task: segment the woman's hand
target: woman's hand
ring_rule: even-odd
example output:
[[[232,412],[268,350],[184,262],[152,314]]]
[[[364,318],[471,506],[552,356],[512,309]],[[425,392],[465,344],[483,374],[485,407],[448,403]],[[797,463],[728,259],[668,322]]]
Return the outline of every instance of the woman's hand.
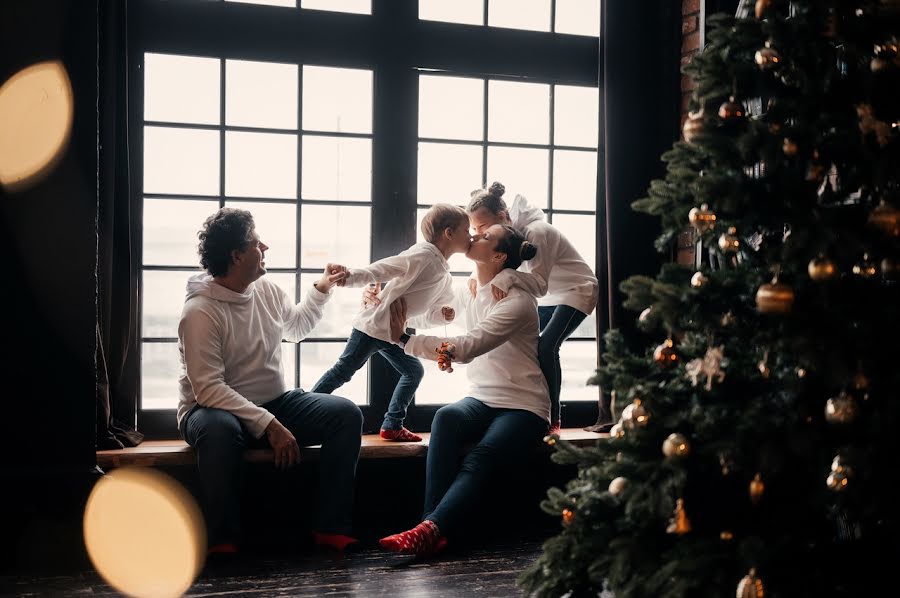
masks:
[[[391,340],[395,343],[399,342],[401,335],[405,332],[407,317],[407,307],[405,298],[401,297],[390,304],[390,316]]]
[[[366,309],[380,304],[381,300],[378,296],[382,289],[381,284],[379,283],[371,283],[366,287],[365,287],[362,294],[361,303],[362,308]]]
[[[322,277],[314,283],[316,289],[323,293],[328,293],[333,286],[343,286],[349,273],[348,269],[342,265],[328,263],[325,268]]]

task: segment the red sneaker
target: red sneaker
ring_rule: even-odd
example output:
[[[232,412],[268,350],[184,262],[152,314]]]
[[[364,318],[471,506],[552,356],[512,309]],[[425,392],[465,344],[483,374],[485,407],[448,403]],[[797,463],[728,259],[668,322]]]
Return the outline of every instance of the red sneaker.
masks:
[[[394,430],[380,429],[380,437],[386,440],[398,442],[419,442],[423,440],[421,436],[413,433],[404,427],[398,430]]]
[[[561,423],[558,421],[551,423],[549,428],[548,435],[555,435],[559,436],[561,431]]]
[[[447,542],[445,537],[441,536],[437,525],[427,519],[410,530],[382,538],[378,543],[384,548],[389,551],[420,556],[433,556],[438,554],[446,548]]]
[[[359,541],[355,538],[340,534],[327,534],[314,532],[314,543],[320,547],[333,549],[342,552],[350,552],[356,550],[359,545]]]

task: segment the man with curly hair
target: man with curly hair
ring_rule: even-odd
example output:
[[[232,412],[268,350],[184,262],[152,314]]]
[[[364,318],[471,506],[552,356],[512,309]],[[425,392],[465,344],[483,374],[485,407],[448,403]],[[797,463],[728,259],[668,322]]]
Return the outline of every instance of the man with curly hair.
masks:
[[[320,321],[333,286],[347,278],[345,267],[328,263],[321,278],[308,289],[301,303],[295,305],[284,290],[264,277],[266,246],[257,234],[251,212],[224,207],[206,220],[198,235],[200,262],[206,272],[190,277],[178,332],[182,369],[177,420],[180,433],[196,451],[203,490],[211,553],[236,553],[240,534],[239,493],[244,448],[260,444],[272,447],[276,468],[290,468],[300,460],[300,447],[321,444],[319,507],[314,538],[317,545],[343,550],[357,542],[350,535],[355,473],[361,441],[362,413],[356,405],[345,398],[285,387],[281,351],[282,340],[296,342],[307,336]]]

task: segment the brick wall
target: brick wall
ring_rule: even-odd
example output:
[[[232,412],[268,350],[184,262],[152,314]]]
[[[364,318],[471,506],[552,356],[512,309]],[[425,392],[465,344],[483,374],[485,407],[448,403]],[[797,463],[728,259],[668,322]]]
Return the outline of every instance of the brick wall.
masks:
[[[700,0],[682,0],[682,31],[681,66],[686,65],[699,50],[701,45],[700,17],[701,18]],[[695,248],[692,229],[686,228],[678,237],[675,255],[676,261],[680,264],[692,267],[695,259]],[[681,80],[681,118],[682,126],[687,117],[688,105],[691,97],[691,93],[695,86],[688,76],[682,75]]]

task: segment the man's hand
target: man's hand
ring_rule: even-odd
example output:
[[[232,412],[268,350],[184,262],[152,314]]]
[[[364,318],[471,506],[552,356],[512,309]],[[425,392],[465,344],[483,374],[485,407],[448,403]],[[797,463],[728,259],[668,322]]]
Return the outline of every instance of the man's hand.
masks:
[[[492,294],[495,300],[499,301],[505,298],[508,294],[497,287],[493,285],[491,285]]]
[[[454,321],[455,315],[455,310],[450,307],[444,306],[441,311],[445,321],[450,322]]]
[[[346,279],[349,274],[349,270],[345,267],[341,265],[328,263],[325,268],[322,277],[314,283],[316,289],[323,293],[328,293],[333,286],[343,286]]]
[[[407,307],[405,298],[401,297],[390,304],[390,310],[391,341],[395,343],[399,342],[401,335],[405,332],[407,317]]]
[[[382,291],[381,283],[371,283],[366,287],[365,287],[362,294],[361,305],[364,309],[378,305],[382,302],[378,295]]]
[[[473,298],[477,297],[476,296],[477,282],[474,278],[469,278],[468,281],[468,288]]]
[[[265,430],[268,441],[272,448],[274,453],[274,457],[275,467],[279,469],[286,469],[291,467],[300,462],[300,455],[299,446],[293,434],[276,419],[273,418]]]

